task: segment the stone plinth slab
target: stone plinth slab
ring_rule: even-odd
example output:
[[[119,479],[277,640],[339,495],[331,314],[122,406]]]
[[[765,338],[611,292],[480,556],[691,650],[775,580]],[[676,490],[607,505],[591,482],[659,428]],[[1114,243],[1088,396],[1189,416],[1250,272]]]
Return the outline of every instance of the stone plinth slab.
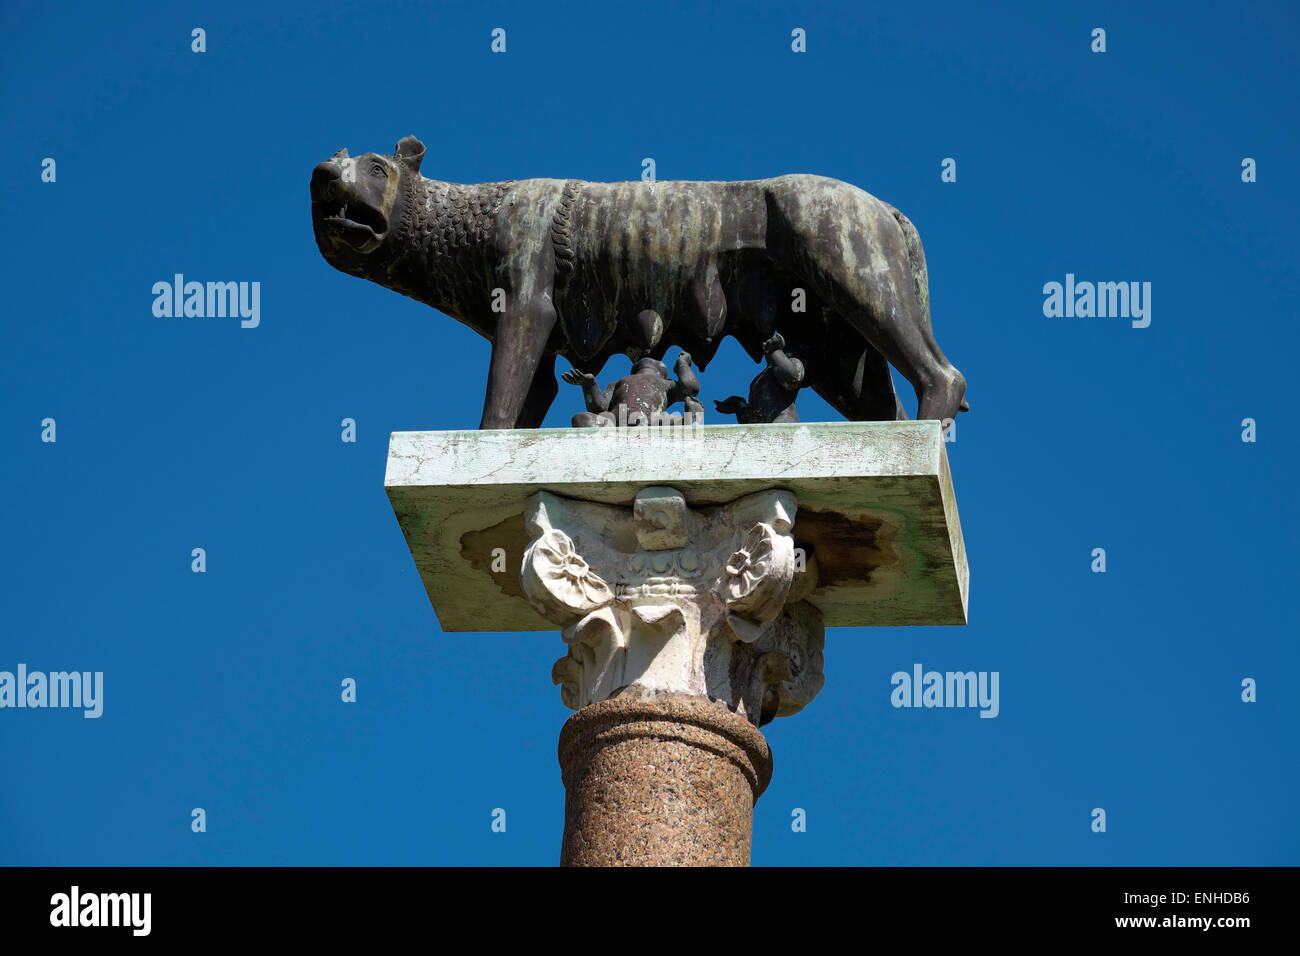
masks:
[[[528,502],[539,490],[574,500],[632,507],[639,492],[653,485],[678,489],[690,507],[721,505],[755,492],[783,488],[798,498],[793,542],[816,572],[816,586],[803,598],[819,610],[826,626],[965,624],[969,574],[940,422],[923,421],[719,425],[665,429],[566,429],[397,432],[391,436],[385,487],[443,631],[555,630],[555,625],[532,608],[520,584],[519,567],[530,538],[524,519]]]

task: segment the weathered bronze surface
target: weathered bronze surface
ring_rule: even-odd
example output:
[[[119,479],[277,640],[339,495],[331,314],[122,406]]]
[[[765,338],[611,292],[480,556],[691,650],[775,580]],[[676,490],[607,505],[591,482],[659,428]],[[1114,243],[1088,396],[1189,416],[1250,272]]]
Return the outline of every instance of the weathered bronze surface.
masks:
[[[799,420],[794,399],[805,382],[807,372],[804,363],[794,356],[787,353],[785,340],[778,332],[762,344],[768,365],[751,382],[748,400],[734,395],[715,403],[716,410],[725,414],[735,414],[741,424],[784,422],[795,422]]]
[[[626,427],[687,424],[702,420],[702,407],[695,399],[700,389],[699,383],[691,368],[692,360],[690,354],[682,351],[675,362],[676,382],[669,378],[666,366],[656,358],[644,357],[635,362],[632,373],[601,390],[593,374],[571,369],[560,376],[566,383],[582,386],[587,411],[573,416],[573,427]],[[679,401],[684,404],[685,414],[666,412],[669,406]]]
[[[964,406],[965,378],[943,355],[932,335],[925,259],[918,234],[904,214],[851,184],[803,173],[756,181],[599,183],[546,179],[464,185],[425,179],[419,172],[426,148],[415,137],[405,137],[392,155],[369,153],[352,160],[344,149],[314,169],[311,181],[312,215],[317,244],[328,262],[345,272],[380,283],[463,322],[493,342],[481,428],[539,427],[557,392],[553,358],[563,354],[580,374],[597,374],[613,354],[661,359],[672,345],[688,351],[703,370],[729,334],[757,361],[775,331],[805,366],[805,383],[852,421],[906,418],[894,391],[886,359],[914,385],[921,419],[951,420]]]

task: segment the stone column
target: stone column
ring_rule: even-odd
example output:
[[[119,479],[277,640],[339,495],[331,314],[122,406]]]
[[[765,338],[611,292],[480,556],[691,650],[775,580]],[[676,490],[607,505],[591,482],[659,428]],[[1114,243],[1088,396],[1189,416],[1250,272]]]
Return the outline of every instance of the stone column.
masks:
[[[564,864],[745,864],[749,857],[753,808],[773,769],[759,728],[806,705],[821,687],[824,628],[963,625],[967,618],[969,573],[941,423],[893,421],[698,426],[673,428],[490,430],[393,433],[384,485],[442,632],[561,632],[567,649],[551,675],[572,715],[561,732],[560,761],[567,796]]]
[[[771,778],[772,756],[758,726],[803,708],[821,688],[824,633],[820,612],[801,599],[815,586],[815,571],[793,545],[794,494],[779,490],[758,492],[721,506],[691,509],[678,491],[660,486],[641,489],[630,508],[565,499],[543,491],[530,498],[524,515],[530,542],[523,559],[520,585],[534,609],[561,628],[568,651],[551,673],[566,705],[577,710],[561,731],[559,757],[566,790],[566,820],[561,859],[563,865],[749,865],[753,806]]]
[[[772,756],[762,733],[747,720],[703,697],[667,696],[656,699],[622,696],[587,705],[567,720],[560,734],[559,757],[566,793],[565,824],[561,855],[562,866],[744,866],[749,865],[753,807],[772,776]]]

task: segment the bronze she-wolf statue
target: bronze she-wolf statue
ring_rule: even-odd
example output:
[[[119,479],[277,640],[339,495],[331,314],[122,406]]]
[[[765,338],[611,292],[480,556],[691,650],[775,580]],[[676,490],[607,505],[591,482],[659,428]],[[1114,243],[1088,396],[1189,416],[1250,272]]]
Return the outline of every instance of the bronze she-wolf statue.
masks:
[[[964,408],[965,378],[945,357],[932,335],[924,254],[915,228],[902,213],[855,186],[825,177],[799,174],[742,182],[594,182],[542,179],[464,185],[426,179],[419,173],[426,147],[414,137],[405,137],[392,155],[369,153],[351,159],[345,149],[313,169],[310,187],[316,243],[329,264],[428,304],[492,340],[491,358],[481,428],[539,427],[558,390],[553,358],[563,354],[579,373],[596,374],[614,354],[661,359],[672,345],[687,350],[703,370],[725,337],[732,334],[756,362],[763,359],[763,344],[777,332],[808,369],[805,382],[849,420],[890,420],[907,417],[895,394],[886,359],[914,386],[920,419],[949,420]]]

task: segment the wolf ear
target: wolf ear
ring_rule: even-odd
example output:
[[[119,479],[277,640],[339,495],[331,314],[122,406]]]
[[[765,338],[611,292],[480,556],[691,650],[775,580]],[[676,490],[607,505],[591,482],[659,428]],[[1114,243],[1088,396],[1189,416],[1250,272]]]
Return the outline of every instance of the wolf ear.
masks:
[[[397,143],[394,155],[400,159],[414,172],[418,172],[426,150],[423,143],[413,136],[406,136]]]

